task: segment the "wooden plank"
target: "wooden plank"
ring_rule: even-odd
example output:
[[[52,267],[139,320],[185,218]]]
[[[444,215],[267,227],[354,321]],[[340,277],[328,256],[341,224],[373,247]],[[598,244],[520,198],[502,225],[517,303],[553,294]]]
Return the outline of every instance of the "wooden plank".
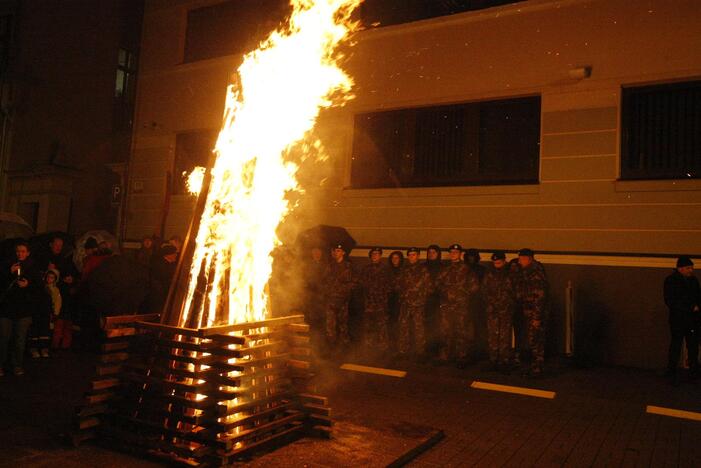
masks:
[[[97,426],[101,424],[99,418],[95,417],[88,417],[90,418],[81,419],[78,423],[78,428],[81,430],[92,428]]]
[[[153,314],[125,315],[115,316],[109,316],[104,318],[104,323],[103,328],[112,328],[116,325],[129,323],[140,322],[148,322],[157,320],[160,318],[160,314],[155,313]]]
[[[105,392],[107,393],[90,394],[86,394],[84,397],[85,402],[89,405],[104,402],[112,399],[116,397],[116,394],[112,392]]]
[[[295,324],[304,322],[304,315],[296,315],[294,316],[290,316],[270,319],[254,322],[245,322],[237,324],[220,326],[200,329],[201,336],[204,337],[220,334],[226,334],[230,332],[241,331],[262,328],[278,327],[284,325]]]
[[[311,366],[309,362],[295,359],[289,359],[286,364],[290,367],[298,369],[306,369],[304,370],[310,369]]]
[[[104,354],[99,356],[99,362],[104,363],[110,363],[121,362],[125,361],[129,358],[129,354],[125,352],[118,352],[116,353]]]
[[[294,412],[289,415],[251,429],[244,430],[237,434],[229,436],[224,439],[229,445],[231,447],[233,447],[235,443],[247,440],[251,438],[258,438],[263,436],[271,431],[279,429],[281,427],[304,419],[305,415],[300,412]],[[241,452],[241,449],[238,449],[225,453],[225,455],[234,455]]]
[[[124,328],[118,328],[108,329],[104,330],[106,338],[110,338],[136,335],[136,328],[126,327]]]
[[[324,406],[328,405],[328,399],[327,397],[311,394],[304,393],[296,396],[300,401],[305,402],[316,405]]]
[[[287,327],[291,332],[300,333],[308,333],[310,330],[310,325],[309,325],[305,323],[292,323],[287,326]]]
[[[112,375],[120,372],[122,368],[122,364],[109,364],[105,365],[101,365],[97,367],[96,372],[97,376],[103,376]]]
[[[327,417],[331,417],[331,408],[327,406],[318,405],[312,404],[307,404],[303,405],[303,410],[312,414],[319,415]]]
[[[90,383],[93,390],[98,390],[110,388],[118,386],[120,384],[120,380],[117,378],[110,378],[106,379],[94,380]]]
[[[645,408],[647,413],[660,415],[697,421],[701,421],[701,413],[664,407],[663,407],[649,405]]]
[[[388,376],[400,378],[404,378],[406,375],[405,371],[390,369],[380,368],[346,363],[342,365],[341,364],[340,369],[351,371],[371,374]]]
[[[473,381],[471,385],[472,388],[502,392],[536,397],[550,399],[555,399],[556,393],[552,391],[523,387],[511,386],[479,381]]]
[[[106,342],[101,345],[101,352],[106,353],[123,350],[129,348],[130,344],[128,341],[120,341],[118,342]]]
[[[99,404],[95,405],[83,406],[76,409],[76,417],[82,418],[99,414],[103,414],[109,411],[109,406],[104,404]]]
[[[228,465],[232,464],[247,452],[251,452],[273,444],[277,443],[282,439],[286,439],[292,436],[301,436],[304,432],[306,428],[302,425],[291,425],[290,427],[278,432],[269,435],[262,439],[252,443],[246,444],[240,448],[230,452],[217,458],[217,462],[219,462],[223,465]]]

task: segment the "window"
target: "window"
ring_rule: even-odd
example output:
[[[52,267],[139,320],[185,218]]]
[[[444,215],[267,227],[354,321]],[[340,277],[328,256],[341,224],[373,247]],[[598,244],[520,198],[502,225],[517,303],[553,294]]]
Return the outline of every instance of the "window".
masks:
[[[361,4],[360,11],[361,21],[366,27],[379,26],[385,26],[405,23],[464,12],[483,9],[518,2],[524,0],[366,0]]]
[[[116,77],[114,93],[114,127],[118,130],[127,130],[131,129],[133,122],[133,113],[135,94],[135,84],[137,66],[135,54],[126,49],[120,48],[118,54]]]
[[[391,111],[357,115],[355,119],[351,184],[355,188],[403,187],[418,186],[450,186],[496,184],[537,183],[539,163],[540,97],[525,98]]]
[[[664,179],[697,178],[701,177],[701,81],[687,82],[653,86],[629,88],[623,90],[622,100],[621,179]]]
[[[183,194],[187,193],[186,184],[186,180],[183,174],[185,172],[189,174],[196,166],[207,167],[211,164],[210,156],[216,142],[217,132],[213,130],[205,130],[193,132],[181,133],[176,135],[175,163],[173,182],[173,194]]]
[[[184,58],[184,62],[190,62],[239,53],[255,48],[259,42],[265,39],[269,33],[278,27],[289,12],[289,0],[264,0],[248,1],[234,0],[188,11]]]

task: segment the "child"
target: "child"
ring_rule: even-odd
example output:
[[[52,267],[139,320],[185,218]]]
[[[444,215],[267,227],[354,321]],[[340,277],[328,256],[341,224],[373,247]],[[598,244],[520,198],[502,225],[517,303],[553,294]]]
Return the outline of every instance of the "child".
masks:
[[[48,284],[53,284],[55,289],[55,284],[58,278],[58,271],[54,269],[49,269],[44,275],[44,281],[46,294],[44,294],[42,299],[35,310],[32,321],[30,343],[30,353],[33,359],[38,357],[49,358],[49,353],[50,335],[54,317],[53,308],[48,306],[54,301],[51,292],[48,288]],[[59,311],[60,309],[60,293],[59,295]]]
[[[45,290],[50,301],[50,311],[53,334],[51,345],[52,349],[63,348],[69,348],[72,336],[72,324],[63,313],[63,301],[61,292],[58,285],[59,273],[56,269],[49,269],[44,275]]]

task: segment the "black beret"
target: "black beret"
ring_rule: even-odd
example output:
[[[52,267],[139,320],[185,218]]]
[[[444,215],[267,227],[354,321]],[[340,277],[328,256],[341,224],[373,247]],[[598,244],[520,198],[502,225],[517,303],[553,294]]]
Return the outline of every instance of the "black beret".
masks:
[[[412,247],[407,250],[407,255],[413,252],[418,254],[420,253],[420,249],[415,247]]]
[[[85,241],[84,245],[84,249],[94,248],[98,248],[98,244],[96,239],[94,237],[90,237]]]
[[[691,257],[685,256],[681,256],[677,259],[676,266],[678,268],[680,268],[689,266],[693,266],[694,264],[690,258]]]
[[[380,254],[384,253],[383,252],[381,248],[377,246],[370,248],[368,255],[371,256],[374,252],[378,252]]]
[[[455,244],[450,245],[449,250],[458,250],[462,251],[462,248],[459,243],[458,245],[457,243]]]
[[[339,244],[334,245],[333,247],[334,251],[336,249],[340,249],[345,250],[344,246],[343,245],[339,243]]]
[[[533,257],[534,255],[534,251],[528,248],[524,248],[520,250],[519,249],[518,256],[526,256]]]
[[[438,252],[442,251],[441,250],[440,246],[439,246],[436,244],[432,244],[427,247],[427,250],[434,250]]]
[[[506,260],[506,256],[504,252],[502,251],[496,251],[492,254],[491,259],[492,261],[501,260]]]

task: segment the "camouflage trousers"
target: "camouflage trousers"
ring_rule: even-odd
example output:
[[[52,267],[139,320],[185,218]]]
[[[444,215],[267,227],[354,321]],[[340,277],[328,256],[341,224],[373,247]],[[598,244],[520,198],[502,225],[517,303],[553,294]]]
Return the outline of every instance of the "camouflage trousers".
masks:
[[[350,342],[348,326],[348,301],[332,301],[326,305],[326,337],[329,345],[334,345],[338,344],[342,345],[346,345]]]
[[[441,303],[439,311],[439,320],[440,338],[438,358],[442,360],[446,360],[452,357],[458,360],[462,360],[466,358],[469,350],[474,344],[474,324],[469,314],[467,304]]]
[[[487,327],[488,335],[489,357],[490,362],[497,364],[507,364],[511,356],[512,326],[513,311],[511,307],[507,306],[496,306],[489,304],[487,306]]]
[[[415,306],[403,303],[400,305],[399,322],[398,351],[403,354],[412,352],[410,335],[412,330],[414,337],[414,348],[413,352],[420,355],[425,353],[425,332],[424,328],[425,310],[425,305]]]
[[[366,347],[384,351],[388,349],[389,345],[388,325],[389,321],[387,307],[382,305],[373,305],[371,304],[366,306],[363,319],[363,342]]]
[[[544,361],[545,329],[545,315],[542,309],[536,306],[524,306],[523,310],[523,314],[527,331],[528,346],[531,352],[532,368],[542,368]]]

